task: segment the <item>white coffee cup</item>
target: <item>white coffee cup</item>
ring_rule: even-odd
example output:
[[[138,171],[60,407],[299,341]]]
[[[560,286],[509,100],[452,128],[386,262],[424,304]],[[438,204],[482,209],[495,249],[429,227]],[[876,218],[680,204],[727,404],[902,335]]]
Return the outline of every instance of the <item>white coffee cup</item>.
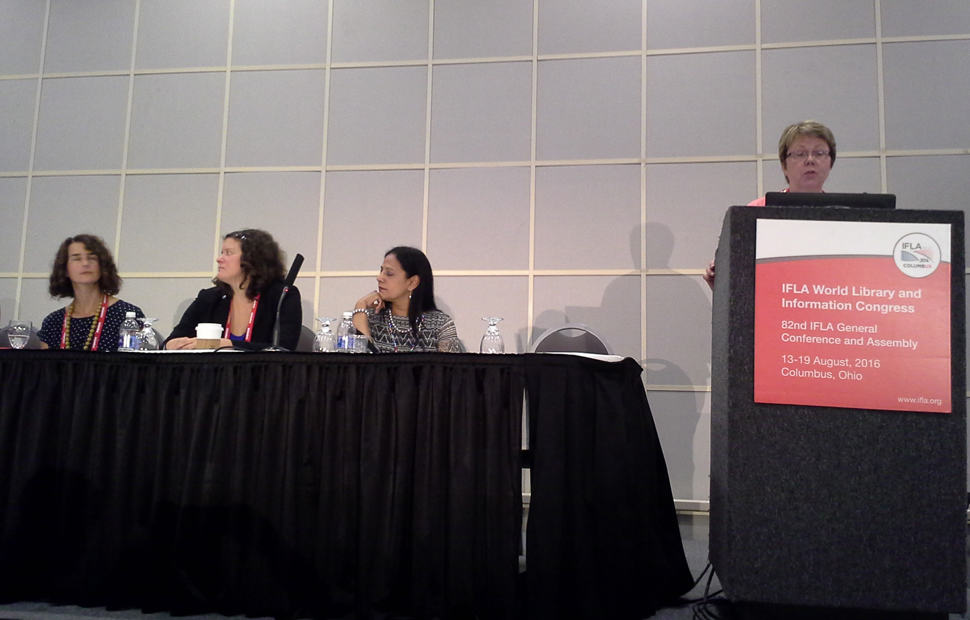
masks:
[[[223,327],[217,323],[199,323],[196,327],[196,348],[218,348],[223,331]]]

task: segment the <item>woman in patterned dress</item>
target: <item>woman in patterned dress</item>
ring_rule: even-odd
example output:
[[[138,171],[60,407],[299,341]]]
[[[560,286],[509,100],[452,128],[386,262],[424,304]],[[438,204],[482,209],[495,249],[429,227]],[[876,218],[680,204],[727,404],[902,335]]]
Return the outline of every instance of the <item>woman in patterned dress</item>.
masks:
[[[434,299],[434,286],[432,269],[429,260],[421,250],[406,246],[397,246],[386,253],[377,278],[377,289],[361,297],[356,303],[353,318],[354,326],[370,340],[379,352],[405,352],[420,351],[463,352],[464,348],[458,337],[456,327],[451,317],[437,309]]]

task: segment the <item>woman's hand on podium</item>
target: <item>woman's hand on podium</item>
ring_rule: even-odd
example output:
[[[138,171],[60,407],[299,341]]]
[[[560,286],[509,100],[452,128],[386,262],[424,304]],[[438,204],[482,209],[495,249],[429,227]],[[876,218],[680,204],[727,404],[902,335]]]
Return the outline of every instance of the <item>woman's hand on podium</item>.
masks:
[[[715,272],[715,263],[713,259],[712,259],[707,267],[703,276],[704,279],[713,291],[714,286]]]

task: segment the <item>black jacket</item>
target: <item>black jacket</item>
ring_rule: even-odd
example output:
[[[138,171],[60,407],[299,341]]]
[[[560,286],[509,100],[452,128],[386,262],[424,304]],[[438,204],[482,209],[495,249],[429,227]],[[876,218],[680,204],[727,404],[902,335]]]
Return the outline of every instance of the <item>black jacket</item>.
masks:
[[[218,323],[224,326],[228,317],[231,299],[227,292],[219,286],[201,290],[197,297],[187,309],[165,342],[177,337],[195,337],[195,328],[198,323]],[[261,350],[271,345],[277,305],[283,288],[283,282],[278,280],[262,291],[254,322],[251,343],[240,342],[234,343],[237,347],[255,350]],[[279,345],[290,350],[295,350],[300,335],[302,324],[301,296],[297,287],[292,285],[287,294],[280,312],[280,328]]]

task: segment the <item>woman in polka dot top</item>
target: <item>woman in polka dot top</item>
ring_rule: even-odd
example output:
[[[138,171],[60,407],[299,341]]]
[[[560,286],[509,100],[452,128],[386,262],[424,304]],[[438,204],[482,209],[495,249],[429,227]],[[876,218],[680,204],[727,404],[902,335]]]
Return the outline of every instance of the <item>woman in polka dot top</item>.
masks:
[[[52,297],[72,298],[69,305],[49,314],[44,320],[38,335],[44,348],[80,350],[116,351],[119,343],[119,328],[127,312],[135,312],[136,317],[144,318],[141,309],[114,296],[120,291],[121,280],[110,252],[99,237],[88,234],[80,234],[64,240],[58,249],[50,278],[49,291]]]

